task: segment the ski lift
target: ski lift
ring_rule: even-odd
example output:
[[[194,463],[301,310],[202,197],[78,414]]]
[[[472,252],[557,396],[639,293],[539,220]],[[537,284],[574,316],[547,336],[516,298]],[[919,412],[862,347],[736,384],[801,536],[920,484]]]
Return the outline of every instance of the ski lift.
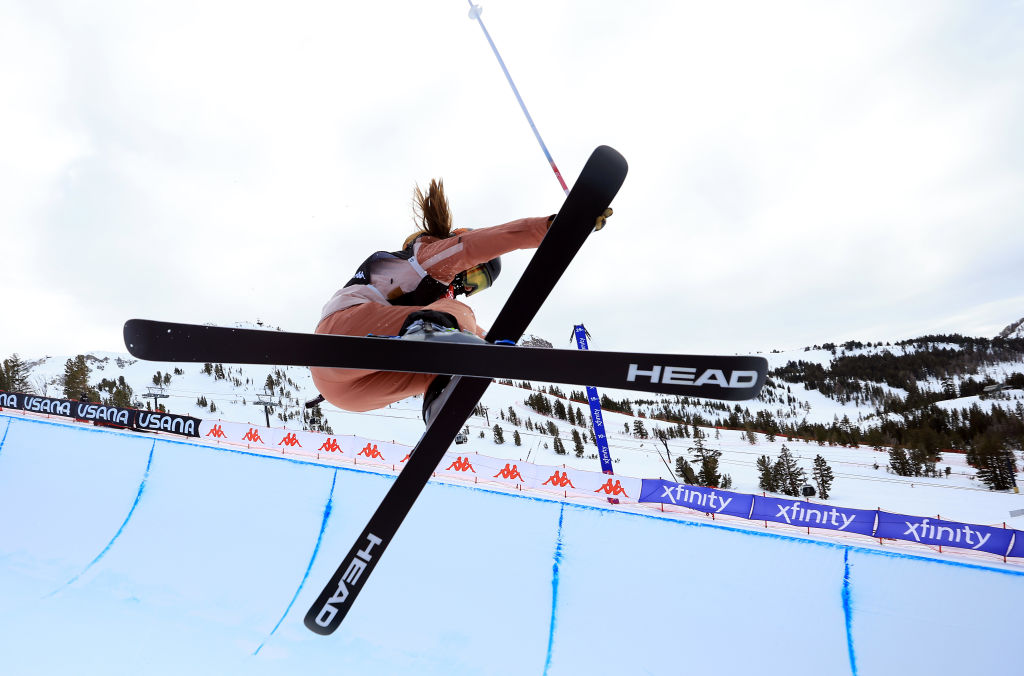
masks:
[[[815,496],[816,492],[814,487],[809,484],[804,484],[800,490],[802,496],[807,498]]]

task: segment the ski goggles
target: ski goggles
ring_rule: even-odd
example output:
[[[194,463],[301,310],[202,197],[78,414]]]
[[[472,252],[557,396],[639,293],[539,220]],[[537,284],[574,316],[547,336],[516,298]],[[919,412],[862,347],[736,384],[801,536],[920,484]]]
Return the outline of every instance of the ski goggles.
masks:
[[[470,296],[489,287],[493,281],[492,273],[487,268],[489,263],[475,266],[464,272],[463,287],[466,295]]]

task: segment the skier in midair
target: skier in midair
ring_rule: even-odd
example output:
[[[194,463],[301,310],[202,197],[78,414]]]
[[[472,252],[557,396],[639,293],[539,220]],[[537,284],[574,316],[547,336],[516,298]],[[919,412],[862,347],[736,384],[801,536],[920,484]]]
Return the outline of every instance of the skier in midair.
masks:
[[[425,193],[417,186],[414,191],[413,207],[417,230],[406,238],[400,251],[378,251],[365,260],[344,287],[336,292],[324,307],[315,332],[323,334],[395,336],[442,327],[483,338],[485,331],[478,326],[471,307],[456,299],[456,295],[472,295],[492,285],[501,270],[500,255],[516,250],[537,248],[553,220],[553,216],[518,219],[501,225],[477,229],[455,229],[442,181],[433,179]],[[352,411],[374,410],[413,395],[424,394],[424,421],[429,421],[430,407],[450,377],[428,374],[315,367],[311,369],[315,386],[326,400],[337,407]],[[604,226],[603,216],[597,226]]]

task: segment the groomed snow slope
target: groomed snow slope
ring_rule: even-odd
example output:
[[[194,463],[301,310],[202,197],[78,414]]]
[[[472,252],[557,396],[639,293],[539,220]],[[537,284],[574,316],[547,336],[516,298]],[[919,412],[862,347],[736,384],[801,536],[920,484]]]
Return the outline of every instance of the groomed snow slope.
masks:
[[[1016,670],[1014,610],[1024,596],[1024,575],[1016,571],[739,530],[710,523],[681,521],[439,483],[430,483],[339,632],[322,638],[303,628],[302,616],[389,486],[389,476],[179,442],[168,437],[128,434],[0,414],[0,663],[4,674],[261,674],[366,673],[441,674],[814,673],[818,674],[975,673]]]

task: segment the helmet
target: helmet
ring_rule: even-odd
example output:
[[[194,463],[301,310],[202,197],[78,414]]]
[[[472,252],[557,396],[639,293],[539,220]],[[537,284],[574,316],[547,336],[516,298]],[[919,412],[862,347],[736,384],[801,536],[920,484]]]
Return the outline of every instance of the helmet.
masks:
[[[460,292],[470,296],[491,286],[500,274],[501,268],[501,260],[500,256],[489,261],[473,267],[457,275],[454,283],[456,295]]]

